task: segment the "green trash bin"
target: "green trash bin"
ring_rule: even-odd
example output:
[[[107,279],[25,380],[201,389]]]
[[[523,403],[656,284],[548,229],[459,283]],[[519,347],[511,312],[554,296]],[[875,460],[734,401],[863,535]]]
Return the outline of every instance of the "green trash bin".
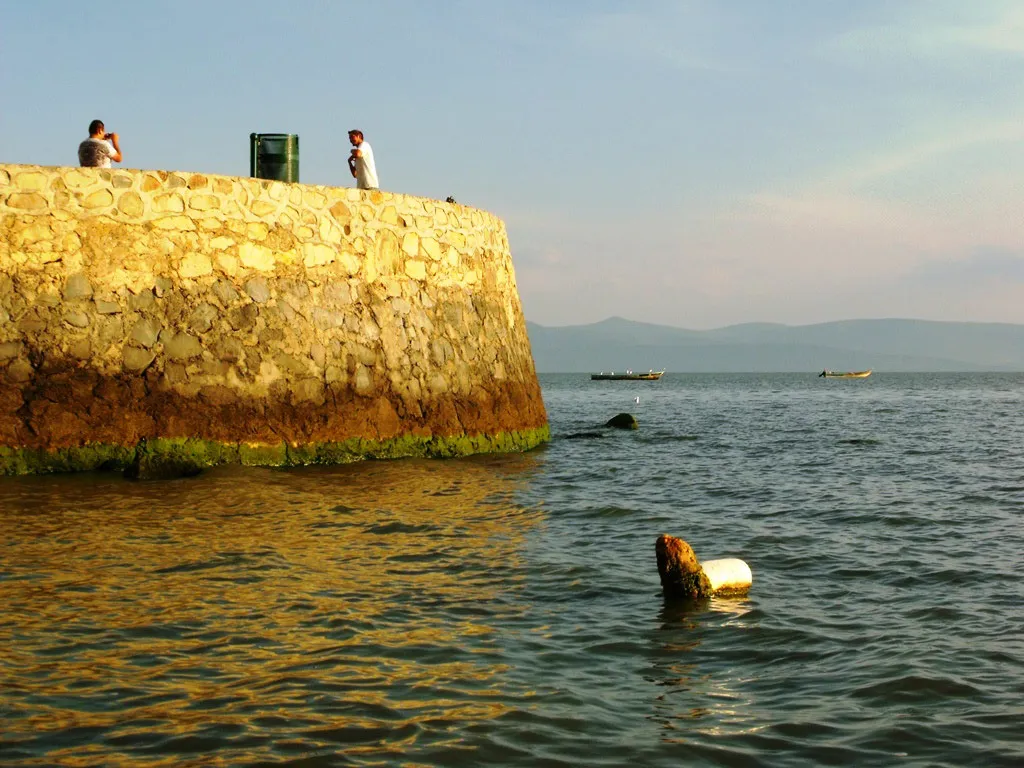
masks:
[[[253,178],[270,179],[295,183],[299,182],[299,136],[292,134],[269,133],[265,134],[251,133],[250,138],[250,173]]]

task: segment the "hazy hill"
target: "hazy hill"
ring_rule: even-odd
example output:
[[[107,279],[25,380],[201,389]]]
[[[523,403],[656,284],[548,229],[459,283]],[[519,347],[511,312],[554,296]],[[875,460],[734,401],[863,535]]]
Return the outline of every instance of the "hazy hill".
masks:
[[[664,369],[675,372],[743,372],[844,370],[909,371],[1024,371],[1024,325],[946,322],[895,319],[843,321],[801,326],[759,323],[699,331],[642,323],[615,317],[590,325],[550,327],[526,323],[538,372],[565,372]]]

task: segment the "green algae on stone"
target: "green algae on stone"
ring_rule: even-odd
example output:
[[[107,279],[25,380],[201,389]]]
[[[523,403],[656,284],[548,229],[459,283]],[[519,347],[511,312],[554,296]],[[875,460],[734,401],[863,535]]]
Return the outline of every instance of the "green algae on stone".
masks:
[[[276,467],[289,465],[287,444],[283,442],[271,444],[257,444],[241,443],[237,447],[239,463],[246,466],[265,466]]]
[[[549,426],[485,435],[428,436],[407,434],[384,440],[353,438],[343,441],[289,445],[283,442],[272,444],[226,443],[190,437],[144,439],[135,447],[93,444],[55,450],[0,448],[0,475],[17,475],[99,470],[123,471],[126,476],[137,479],[162,479],[195,475],[205,469],[225,464],[276,467],[343,464],[368,459],[388,459],[412,457],[433,458],[451,458],[482,453],[506,453],[527,451],[551,439]]]
[[[713,593],[713,589],[705,573],[701,570],[695,573],[678,574],[670,590],[666,590],[668,597],[680,597],[695,600],[708,599]]]
[[[65,447],[49,451],[38,449],[0,447],[0,475],[42,474],[100,470],[122,470],[129,466],[135,456],[135,449],[122,446],[99,444],[87,444],[80,446]]]
[[[361,438],[354,438],[339,442],[327,442],[288,447],[289,465],[320,464],[339,464],[366,459],[386,459],[415,457],[434,458],[451,458],[488,452],[519,452],[531,449],[550,439],[549,429],[546,425],[541,428],[487,435],[423,436],[408,434],[380,441]]]
[[[126,470],[127,476],[138,479],[163,479],[196,475],[204,469],[222,464],[238,462],[238,446],[195,438],[153,438],[141,441],[136,449],[134,461]]]

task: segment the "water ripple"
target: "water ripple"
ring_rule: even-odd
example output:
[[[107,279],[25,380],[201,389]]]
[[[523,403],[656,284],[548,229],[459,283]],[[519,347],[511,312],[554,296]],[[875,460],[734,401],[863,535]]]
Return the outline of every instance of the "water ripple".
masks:
[[[812,376],[675,377],[645,389],[641,407],[629,386],[598,387],[582,377],[544,377],[544,392],[557,440],[529,455],[436,462],[406,461],[287,471],[233,468],[171,483],[131,483],[106,475],[0,479],[0,676],[0,765],[575,765],[1024,765],[1024,646],[1020,560],[1024,503],[1024,377],[889,377],[880,374],[853,387],[827,387]],[[664,602],[654,566],[653,541],[663,531],[687,538],[701,557],[740,556],[754,568],[751,595],[693,606]],[[641,430],[605,433],[601,440],[559,439],[634,406]]]

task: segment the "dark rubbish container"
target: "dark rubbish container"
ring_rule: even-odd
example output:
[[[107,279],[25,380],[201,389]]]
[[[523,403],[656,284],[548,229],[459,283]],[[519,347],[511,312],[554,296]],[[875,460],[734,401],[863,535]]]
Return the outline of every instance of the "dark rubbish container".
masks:
[[[299,183],[299,136],[291,134],[267,133],[263,134],[251,133],[250,138],[250,175],[255,178],[270,179],[287,182]]]

